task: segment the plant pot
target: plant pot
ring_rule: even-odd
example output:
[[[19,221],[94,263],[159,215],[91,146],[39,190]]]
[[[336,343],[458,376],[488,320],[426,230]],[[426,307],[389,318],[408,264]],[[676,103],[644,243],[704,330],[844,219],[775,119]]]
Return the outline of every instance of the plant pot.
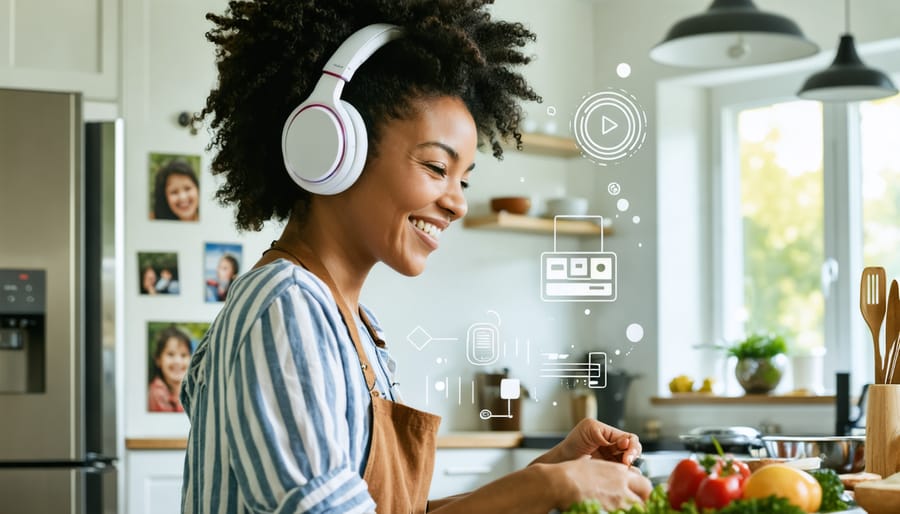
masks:
[[[770,358],[747,358],[739,359],[735,368],[735,376],[747,394],[766,394],[775,389],[781,381],[787,362],[787,356],[780,354]]]

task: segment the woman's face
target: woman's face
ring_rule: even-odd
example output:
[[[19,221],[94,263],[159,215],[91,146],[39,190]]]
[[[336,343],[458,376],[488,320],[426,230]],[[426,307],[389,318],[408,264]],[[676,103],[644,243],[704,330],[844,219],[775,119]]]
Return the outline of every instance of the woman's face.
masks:
[[[144,271],[143,276],[142,285],[146,292],[151,293],[155,293],[155,285],[157,281],[157,277],[156,272],[151,268],[149,268]]]
[[[224,258],[219,260],[217,266],[216,270],[217,276],[220,282],[226,282],[232,280],[236,274],[236,271],[233,266],[230,260]]]
[[[169,337],[161,354],[156,360],[156,364],[161,371],[163,379],[170,387],[180,386],[180,385],[187,371],[190,360],[190,352],[183,340],[175,337]]]
[[[467,213],[467,204],[463,191],[474,164],[477,141],[477,133],[474,121],[465,104],[456,97],[439,97],[415,102],[419,112],[410,118],[389,120],[381,127],[381,137],[357,183],[339,197],[344,232],[349,235],[348,244],[361,245],[357,249],[362,255],[384,263],[404,275],[413,276],[423,272],[427,257],[439,247],[441,233]]]
[[[192,221],[197,219],[198,207],[198,189],[191,178],[187,176],[179,174],[172,174],[166,180],[165,192],[167,201],[170,208],[177,218],[184,221]]]

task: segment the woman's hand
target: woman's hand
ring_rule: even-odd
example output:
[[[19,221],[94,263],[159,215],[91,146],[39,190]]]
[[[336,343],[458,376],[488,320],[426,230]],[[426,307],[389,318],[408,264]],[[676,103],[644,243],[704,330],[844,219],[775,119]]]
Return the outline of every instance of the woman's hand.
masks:
[[[642,503],[648,498],[652,488],[652,483],[636,469],[620,463],[583,456],[577,459],[546,466],[552,490],[559,492],[557,509],[567,510],[573,503],[586,500],[597,500],[605,510],[626,509],[634,504]]]
[[[595,459],[621,463],[629,465],[641,454],[642,448],[637,436],[620,430],[593,419],[583,419],[558,445],[537,459],[532,463],[551,463],[562,462],[577,459],[584,456],[589,456]]]

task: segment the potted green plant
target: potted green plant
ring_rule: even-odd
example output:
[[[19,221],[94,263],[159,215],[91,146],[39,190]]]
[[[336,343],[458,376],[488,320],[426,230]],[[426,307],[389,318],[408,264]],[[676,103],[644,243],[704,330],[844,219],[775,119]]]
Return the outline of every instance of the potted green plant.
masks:
[[[787,344],[783,336],[764,333],[755,333],[728,348],[728,354],[737,357],[737,364],[735,370],[736,378],[747,394],[763,394],[768,393],[776,388],[780,382],[787,363]]]

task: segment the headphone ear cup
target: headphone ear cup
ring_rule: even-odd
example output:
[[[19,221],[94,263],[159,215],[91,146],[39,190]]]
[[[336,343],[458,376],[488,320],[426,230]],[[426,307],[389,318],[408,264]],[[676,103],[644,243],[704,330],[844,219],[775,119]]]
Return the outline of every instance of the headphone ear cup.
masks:
[[[337,194],[346,190],[352,186],[360,176],[366,161],[368,151],[368,139],[365,124],[357,109],[351,104],[341,99],[340,103],[346,114],[344,118],[347,149],[346,157],[336,175],[331,194]]]

